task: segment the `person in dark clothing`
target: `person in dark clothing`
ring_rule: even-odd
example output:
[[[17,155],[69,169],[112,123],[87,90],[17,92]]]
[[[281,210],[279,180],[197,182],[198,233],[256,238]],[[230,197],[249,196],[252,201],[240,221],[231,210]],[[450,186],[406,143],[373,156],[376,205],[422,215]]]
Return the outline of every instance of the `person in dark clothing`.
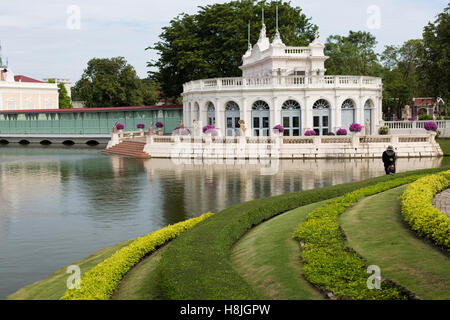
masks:
[[[382,156],[383,164],[384,162],[385,171],[387,175],[396,173],[396,162],[397,158],[393,146],[389,146]]]

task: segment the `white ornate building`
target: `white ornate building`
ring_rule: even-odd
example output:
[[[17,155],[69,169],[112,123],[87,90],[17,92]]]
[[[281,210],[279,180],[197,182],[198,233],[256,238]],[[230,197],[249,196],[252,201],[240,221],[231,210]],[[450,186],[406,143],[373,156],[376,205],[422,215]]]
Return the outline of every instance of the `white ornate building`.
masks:
[[[331,132],[336,132],[340,127],[348,130],[351,123],[359,123],[371,134],[375,133],[382,118],[382,78],[358,76],[337,76],[325,75],[326,70],[324,64],[328,57],[324,55],[324,45],[316,38],[308,47],[288,47],[282,42],[278,28],[272,43],[266,35],[266,28],[264,22],[258,42],[252,48],[249,41],[249,48],[243,57],[242,78],[223,78],[198,80],[185,83],[183,92],[184,120],[185,126],[192,127],[195,119],[202,124],[213,124],[225,136],[239,135],[239,120],[245,120],[246,136],[271,136],[273,126],[280,124],[286,129],[284,136],[301,136],[308,130],[315,130],[318,135],[327,135]]]

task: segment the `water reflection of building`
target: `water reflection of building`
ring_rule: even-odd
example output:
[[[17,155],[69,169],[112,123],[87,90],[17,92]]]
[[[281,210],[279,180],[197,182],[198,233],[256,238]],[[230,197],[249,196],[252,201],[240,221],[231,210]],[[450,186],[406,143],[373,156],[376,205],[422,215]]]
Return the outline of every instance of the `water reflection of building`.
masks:
[[[144,166],[151,181],[160,180],[171,178],[173,188],[177,185],[183,185],[182,190],[177,188],[176,192],[183,191],[183,209],[179,205],[178,210],[184,210],[188,216],[195,216],[210,210],[221,210],[233,204],[269,196],[323,187],[329,185],[333,185],[362,180],[371,177],[379,176],[384,174],[384,169],[379,159],[347,160],[279,160],[272,167],[273,175],[266,175],[264,168],[269,168],[274,162],[261,162],[257,160],[224,160],[217,163],[213,161],[197,162],[193,160],[172,161],[161,159],[152,159],[144,161]],[[440,167],[442,158],[410,158],[412,159],[398,159],[398,167],[400,172],[425,168]],[[173,192],[168,187],[165,192]]]

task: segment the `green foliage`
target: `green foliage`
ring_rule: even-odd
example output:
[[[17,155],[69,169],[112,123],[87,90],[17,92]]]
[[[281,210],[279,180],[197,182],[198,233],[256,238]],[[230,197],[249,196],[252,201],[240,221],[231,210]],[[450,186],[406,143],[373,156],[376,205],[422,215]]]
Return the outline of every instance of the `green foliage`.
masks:
[[[433,116],[431,115],[426,114],[419,116],[419,121],[434,120]]]
[[[430,23],[424,28],[423,37],[423,45],[419,53],[420,57],[418,68],[419,81],[423,87],[422,91],[425,96],[440,97],[444,99],[448,104],[450,97],[450,87],[448,79],[450,79],[450,6],[447,6],[442,13],[440,13],[434,23]]]
[[[379,134],[382,135],[388,135],[390,130],[391,129],[387,126],[383,126],[379,128]]]
[[[300,224],[294,235],[302,243],[301,258],[304,263],[303,274],[306,279],[323,291],[331,292],[336,297],[340,299],[407,299],[397,288],[384,281],[381,284],[381,290],[371,290],[367,288],[367,276],[365,261],[355,252],[347,248],[344,236],[337,219],[347,208],[362,198],[391,189],[395,187],[409,183],[417,179],[420,175],[412,175],[382,182],[350,192],[339,198],[329,202],[308,214],[304,223]]]
[[[58,85],[59,99],[59,108],[62,109],[69,109],[73,108],[71,101],[71,99],[68,95],[67,90],[64,84],[63,83],[59,83]]]
[[[261,27],[261,11],[262,3],[254,0],[242,0],[204,6],[195,15],[181,14],[170,22],[170,26],[164,27],[159,41],[147,49],[155,50],[159,55],[159,59],[148,63],[148,67],[157,67],[156,71],[150,72],[151,76],[160,83],[165,97],[174,98],[178,97],[182,91],[183,83],[193,80],[207,78],[241,76],[239,67],[242,63],[242,57],[247,50],[248,28],[249,20],[251,24],[251,39],[254,44],[258,38]],[[265,23],[267,27],[267,36],[273,37],[275,33],[275,18],[276,4],[279,5],[280,32],[285,45],[298,46],[306,45],[313,40],[317,26],[310,23],[310,19],[303,14],[301,8],[291,6],[290,2],[271,1],[270,3],[265,3]]]
[[[377,43],[375,36],[367,32],[359,31],[356,32],[350,31],[348,36],[335,35],[329,36],[325,44],[325,55],[330,57],[325,63],[327,70],[327,74],[336,75],[355,75],[376,76],[380,76],[382,68],[378,61],[377,55],[375,52],[375,47]]]
[[[393,178],[389,176],[383,176],[363,181],[282,195],[248,202],[233,206],[218,213],[203,223],[188,231],[174,241],[165,251],[157,268],[160,278],[160,289],[164,299],[191,299],[196,300],[219,299],[257,299],[261,298],[249,284],[234,269],[230,260],[230,251],[232,247],[248,230],[262,222],[275,216],[305,205],[341,196],[349,192],[384,181],[389,181]],[[439,168],[397,174],[398,178],[404,178],[423,173],[432,173],[444,170]]]
[[[81,78],[75,85],[73,89],[73,93],[74,99],[86,102],[86,107],[106,107],[129,106],[139,106],[145,104],[154,104],[157,100],[157,87],[154,81],[148,79],[140,80],[133,67],[127,63],[123,57],[116,57],[109,59],[103,59],[95,58],[90,60],[86,69],[85,69]]]
[[[418,235],[429,239],[437,245],[442,247],[450,251],[450,219],[444,214],[434,207],[433,208],[432,202],[434,195],[450,186],[450,170],[444,173],[428,176],[420,179],[408,186],[402,196],[402,214],[405,220]]]
[[[81,279],[81,288],[77,289],[67,290],[61,300],[108,300],[115,290],[118,284],[125,274],[143,258],[164,244],[173,239],[186,230],[193,227],[193,226],[211,216],[213,214],[209,213],[200,217],[181,222],[174,225],[170,225],[162,229],[144,236],[136,239],[130,244],[124,247],[83,275]]]

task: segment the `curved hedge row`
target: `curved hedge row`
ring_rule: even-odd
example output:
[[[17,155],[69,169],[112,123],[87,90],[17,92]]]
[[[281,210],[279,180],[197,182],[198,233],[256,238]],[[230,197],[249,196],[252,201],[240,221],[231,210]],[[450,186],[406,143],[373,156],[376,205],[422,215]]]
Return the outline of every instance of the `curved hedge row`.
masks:
[[[450,218],[431,205],[434,195],[450,186],[450,170],[443,173],[424,177],[409,185],[401,197],[402,214],[404,219],[410,226],[412,230],[416,231],[418,235],[427,238],[437,245],[442,247],[450,252]]]
[[[188,231],[174,241],[171,245],[163,254],[157,270],[160,277],[159,283],[164,299],[190,299],[194,300],[225,299],[260,299],[260,295],[234,269],[230,260],[230,249],[249,229],[258,224],[279,214],[313,203],[338,197],[355,190],[384,181],[392,181],[392,176],[382,176],[366,180],[293,193],[251,201],[233,206],[218,213],[203,223]],[[397,174],[397,177],[410,177],[425,173],[429,174],[442,171],[442,168],[437,168]]]
[[[114,292],[118,284],[125,274],[143,258],[147,255],[166,243],[176,237],[184,231],[191,228],[203,220],[211,216],[211,212],[200,217],[192,219],[172,225],[136,239],[132,243],[121,249],[86,273],[81,277],[81,288],[77,289],[67,290],[61,300],[108,300]]]
[[[392,285],[383,280],[380,290],[371,290],[366,286],[369,275],[366,271],[365,261],[355,252],[348,248],[345,243],[345,237],[338,223],[338,217],[350,206],[362,198],[382,192],[414,181],[422,176],[414,175],[383,182],[356,190],[329,202],[309,213],[304,223],[300,224],[293,236],[302,242],[301,256],[304,264],[302,272],[307,280],[323,291],[330,292],[338,299],[407,299],[408,297]]]

